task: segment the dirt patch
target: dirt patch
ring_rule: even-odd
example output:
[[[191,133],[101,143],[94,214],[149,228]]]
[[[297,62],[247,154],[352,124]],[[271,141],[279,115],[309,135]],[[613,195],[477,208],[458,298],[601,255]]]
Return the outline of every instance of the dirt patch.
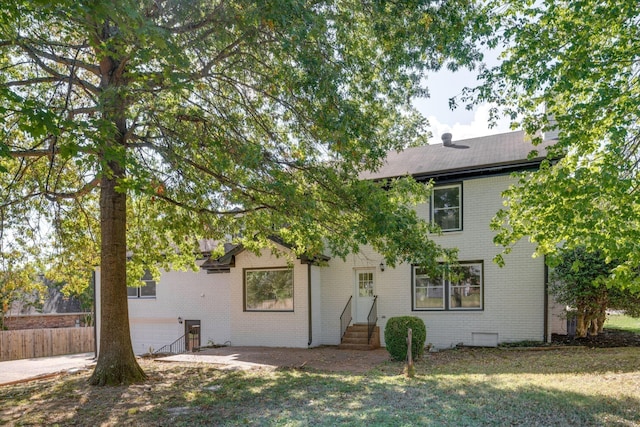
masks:
[[[636,334],[632,332],[610,329],[605,329],[602,333],[595,336],[589,336],[582,338],[578,338],[565,335],[561,335],[553,334],[551,344],[556,345],[585,346],[595,348],[631,347],[640,347],[640,334]]]
[[[333,346],[325,346],[311,349],[295,348],[239,347],[207,348],[195,353],[187,355],[188,361],[219,364],[239,369],[266,368],[276,369],[280,368],[311,369],[333,372],[347,372],[358,374],[367,372],[384,362],[391,359],[388,353],[384,348],[369,351],[343,350]]]
[[[205,348],[198,352],[156,359],[162,361],[206,363],[218,365],[225,369],[309,369],[327,372],[341,372],[357,374],[365,373],[377,367],[384,362],[391,360],[387,351],[383,348],[369,351],[343,350],[332,345],[308,349],[300,348],[240,347],[229,347]],[[618,330],[607,329],[603,333],[593,337],[577,338],[553,334],[551,342],[546,346],[582,346],[603,348],[620,347],[640,347],[640,334]]]

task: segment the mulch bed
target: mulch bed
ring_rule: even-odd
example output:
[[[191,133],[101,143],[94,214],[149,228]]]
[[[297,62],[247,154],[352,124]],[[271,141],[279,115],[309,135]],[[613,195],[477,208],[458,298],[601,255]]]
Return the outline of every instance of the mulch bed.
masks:
[[[602,333],[595,336],[589,336],[582,338],[573,337],[565,335],[560,335],[554,334],[553,333],[551,343],[553,345],[584,346],[594,348],[628,347],[640,347],[640,334],[620,330],[606,329]]]

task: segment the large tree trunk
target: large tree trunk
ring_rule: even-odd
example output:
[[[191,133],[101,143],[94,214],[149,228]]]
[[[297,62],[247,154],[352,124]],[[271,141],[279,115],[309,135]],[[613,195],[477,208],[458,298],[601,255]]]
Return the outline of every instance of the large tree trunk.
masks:
[[[126,384],[145,381],[146,376],[136,361],[133,351],[130,336],[126,282],[126,193],[116,191],[116,177],[124,174],[117,165],[110,165],[114,176],[104,175],[101,181],[100,209],[101,213],[101,312],[99,357],[94,371],[89,382],[94,385],[111,385]]]
[[[89,381],[94,385],[114,385],[141,382],[146,379],[146,375],[137,362],[132,348],[129,325],[126,279],[126,198],[126,192],[122,190],[118,191],[116,187],[125,176],[126,172],[123,166],[125,159],[127,126],[126,117],[126,102],[118,88],[124,84],[122,60],[117,60],[110,56],[104,56],[99,63],[102,77],[100,86],[103,91],[103,117],[114,124],[117,131],[113,138],[104,143],[106,157],[101,179],[100,206],[101,228],[101,303],[100,344],[97,365]],[[109,29],[106,22],[105,28]]]

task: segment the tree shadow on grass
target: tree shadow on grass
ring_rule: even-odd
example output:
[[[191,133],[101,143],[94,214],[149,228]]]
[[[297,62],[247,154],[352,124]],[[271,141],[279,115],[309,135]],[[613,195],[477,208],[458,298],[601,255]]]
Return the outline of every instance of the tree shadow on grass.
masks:
[[[596,393],[570,387],[564,390],[524,380],[514,384],[490,375],[448,372],[432,373],[423,371],[413,379],[378,371],[362,376],[289,370],[271,372],[249,371],[224,371],[205,365],[167,367],[162,370],[147,369],[151,378],[143,385],[112,387],[89,387],[86,382],[88,374],[36,382],[7,391],[0,389],[2,420],[8,424],[52,425],[134,425],[138,426],[257,425],[493,425],[635,425],[640,423],[640,398],[624,393]],[[16,411],[5,418],[5,413],[12,404]],[[402,364],[388,365],[398,370]]]

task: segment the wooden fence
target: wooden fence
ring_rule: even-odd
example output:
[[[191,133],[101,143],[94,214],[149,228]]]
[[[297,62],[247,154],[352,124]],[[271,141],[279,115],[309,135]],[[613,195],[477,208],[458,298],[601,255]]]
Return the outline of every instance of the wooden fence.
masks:
[[[0,331],[0,361],[52,356],[77,353],[92,352],[95,348],[93,327],[74,327],[72,328],[54,328]]]

